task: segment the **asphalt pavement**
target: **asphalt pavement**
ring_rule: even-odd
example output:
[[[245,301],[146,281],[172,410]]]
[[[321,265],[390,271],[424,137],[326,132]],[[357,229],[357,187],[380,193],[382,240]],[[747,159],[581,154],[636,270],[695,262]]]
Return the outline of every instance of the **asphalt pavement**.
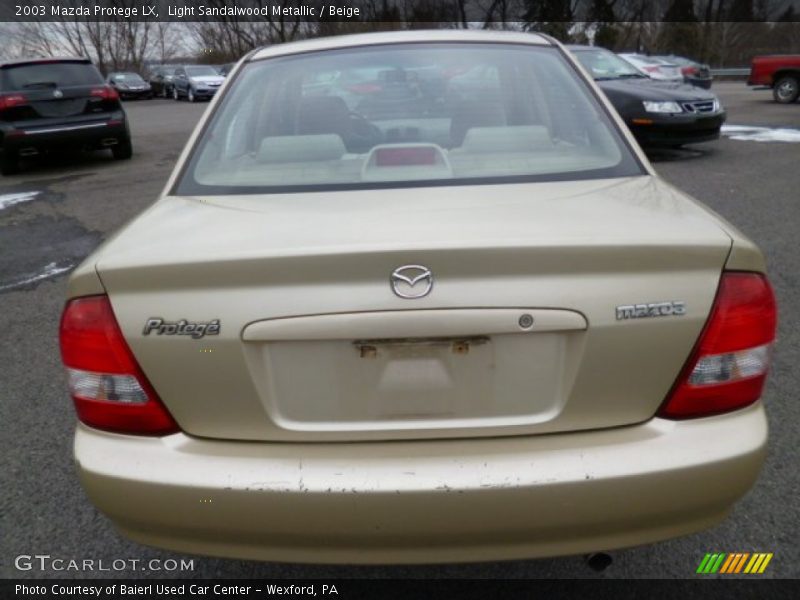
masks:
[[[126,103],[134,140],[134,158],[116,163],[107,152],[54,157],[29,166],[21,175],[0,179],[0,501],[0,577],[140,577],[283,577],[287,578],[390,577],[538,578],[637,577],[669,578],[692,577],[705,552],[774,552],[774,557],[763,577],[800,578],[800,555],[797,535],[800,530],[800,459],[798,452],[800,333],[800,143],[764,142],[724,139],[687,150],[663,152],[651,156],[658,172],[675,186],[691,194],[735,224],[764,250],[780,307],[779,336],[773,370],[766,394],[771,431],[768,461],[755,488],[738,504],[726,522],[705,532],[650,546],[614,552],[614,564],[601,574],[591,571],[580,557],[490,563],[389,567],[291,565],[184,556],[138,545],[123,538],[87,500],[76,478],[71,451],[74,412],[68,396],[57,344],[58,321],[65,294],[67,274],[89,251],[157,198],[185,142],[207,104],[153,100]],[[776,105],[768,91],[752,91],[739,82],[714,85],[729,113],[728,124],[800,129],[800,105]],[[14,565],[17,555],[48,554],[55,558],[100,560],[194,558],[194,570],[182,572],[125,569],[107,572],[18,570]]]

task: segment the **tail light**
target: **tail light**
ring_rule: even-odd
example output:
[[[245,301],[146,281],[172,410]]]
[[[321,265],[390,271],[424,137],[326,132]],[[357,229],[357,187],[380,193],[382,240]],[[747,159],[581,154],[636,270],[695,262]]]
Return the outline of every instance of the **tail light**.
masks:
[[[119,95],[117,90],[110,86],[102,86],[104,87],[95,88],[91,90],[90,95],[96,97],[101,98],[107,100],[119,100]]]
[[[79,419],[90,427],[122,433],[146,435],[164,435],[177,432],[179,428],[149,383],[124,339],[107,296],[101,295],[74,299],[68,302],[63,313],[60,326],[60,344],[63,363],[67,369],[70,390]]]
[[[0,95],[0,112],[18,106],[22,105],[27,104],[28,100],[24,95],[18,94],[12,94],[10,95]]]
[[[662,417],[676,419],[699,417],[731,411],[752,404],[760,397],[765,381],[777,325],[777,309],[773,291],[766,277],[758,273],[728,272],[723,274],[711,314],[692,353],[659,413]]]
[[[688,76],[694,75],[694,74],[698,73],[698,68],[693,66],[686,66],[681,68],[681,71],[683,75]]]

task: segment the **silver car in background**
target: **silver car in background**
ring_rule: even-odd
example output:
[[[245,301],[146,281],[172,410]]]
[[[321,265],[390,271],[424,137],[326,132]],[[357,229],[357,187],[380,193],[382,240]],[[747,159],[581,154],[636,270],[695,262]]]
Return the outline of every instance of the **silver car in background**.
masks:
[[[632,53],[622,53],[618,55],[655,80],[674,82],[683,82],[684,78],[679,65],[666,62],[657,58],[645,55]]]

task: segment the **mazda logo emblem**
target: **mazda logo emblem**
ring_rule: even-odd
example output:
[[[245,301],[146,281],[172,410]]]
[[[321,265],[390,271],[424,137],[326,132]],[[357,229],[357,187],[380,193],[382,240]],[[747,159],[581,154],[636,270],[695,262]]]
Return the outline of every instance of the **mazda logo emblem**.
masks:
[[[53,97],[58,98],[64,97],[63,96],[63,92],[57,89],[53,91]]]
[[[396,268],[392,273],[390,279],[390,283],[393,293],[401,298],[408,299],[413,299],[425,297],[431,292],[433,285],[433,275],[430,269],[424,266],[418,265],[406,265]]]

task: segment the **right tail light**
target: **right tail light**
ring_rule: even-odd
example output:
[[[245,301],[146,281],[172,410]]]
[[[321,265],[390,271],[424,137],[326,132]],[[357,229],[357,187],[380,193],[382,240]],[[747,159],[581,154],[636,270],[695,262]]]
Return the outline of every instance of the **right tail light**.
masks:
[[[95,88],[90,91],[90,95],[96,97],[106,100],[119,100],[119,95],[116,89],[110,86],[106,85],[101,87]]]
[[[773,291],[766,277],[762,274],[746,272],[725,272],[722,276],[716,298],[709,318],[694,349],[659,413],[662,418],[682,419],[706,416],[735,410],[753,404],[761,395],[770,362],[772,347],[775,338],[777,321],[777,309]]]

